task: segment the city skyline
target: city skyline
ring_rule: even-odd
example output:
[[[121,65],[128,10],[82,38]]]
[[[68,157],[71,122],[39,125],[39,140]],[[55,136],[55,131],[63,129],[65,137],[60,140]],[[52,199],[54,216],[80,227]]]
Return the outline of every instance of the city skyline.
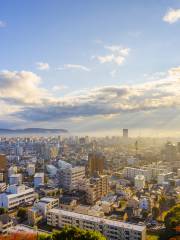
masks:
[[[0,62],[0,105],[1,109],[0,118],[1,128],[24,128],[29,127],[62,128],[67,129],[71,132],[82,133],[95,133],[99,132],[113,134],[119,129],[120,135],[122,127],[130,129],[130,135],[137,134],[149,136],[180,136],[179,122],[180,118],[180,58],[179,54],[180,48],[179,40],[180,36],[180,2],[176,0],[143,1],[139,0],[133,1],[80,1],[36,1],[32,0],[28,2],[7,0],[0,3],[0,51],[1,55]]]

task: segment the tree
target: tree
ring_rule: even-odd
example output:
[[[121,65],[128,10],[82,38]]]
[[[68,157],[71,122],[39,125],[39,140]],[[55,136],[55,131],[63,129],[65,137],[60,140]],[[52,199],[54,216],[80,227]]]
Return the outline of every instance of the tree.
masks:
[[[155,205],[152,209],[152,213],[153,219],[157,219],[158,215],[159,217],[159,212],[160,212],[158,207],[155,207]]]
[[[7,213],[7,209],[3,207],[0,207],[0,215],[2,215],[6,213]]]
[[[165,217],[164,222],[167,230],[176,230],[177,227],[180,226],[180,204],[177,204],[168,211]]]
[[[83,230],[79,228],[73,227],[64,227],[62,230],[58,231],[53,231],[53,233],[48,235],[41,235],[41,233],[38,237],[38,240],[106,240],[106,238],[100,233],[96,231]]]
[[[22,207],[21,206],[18,210],[17,215],[18,219],[19,217],[21,221],[23,221],[27,219],[27,209]]]

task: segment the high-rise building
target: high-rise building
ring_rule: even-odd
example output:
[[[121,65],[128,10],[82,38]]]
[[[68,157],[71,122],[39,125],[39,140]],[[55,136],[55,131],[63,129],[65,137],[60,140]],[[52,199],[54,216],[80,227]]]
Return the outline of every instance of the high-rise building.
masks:
[[[171,142],[167,142],[165,146],[165,159],[167,162],[171,162],[176,161],[177,157],[177,149],[174,143],[173,145]]]
[[[103,154],[98,152],[92,152],[94,153],[89,153],[88,158],[88,172],[90,176],[91,176],[98,172],[99,174],[103,174],[104,166],[105,158]]]
[[[6,156],[4,154],[0,154],[0,173],[3,173],[5,183],[7,181],[8,169],[8,162]]]
[[[128,138],[128,129],[123,129],[123,138]]]
[[[68,165],[63,168],[60,169],[60,178],[61,184],[64,189],[70,190],[77,189],[80,181],[85,177],[85,167],[81,166],[77,166],[73,167],[70,165]]]

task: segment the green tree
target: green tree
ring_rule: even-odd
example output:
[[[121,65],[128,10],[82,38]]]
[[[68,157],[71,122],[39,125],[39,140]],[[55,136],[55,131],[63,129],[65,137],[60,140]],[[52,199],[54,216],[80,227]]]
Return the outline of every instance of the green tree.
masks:
[[[164,222],[167,230],[175,230],[176,228],[176,227],[180,226],[180,204],[177,204],[168,211],[165,217]]]
[[[18,209],[17,216],[20,220],[21,221],[23,221],[27,219],[27,210],[28,209],[21,207]]]
[[[158,217],[160,212],[158,207],[153,207],[152,209],[152,213],[153,219],[157,219],[157,217]]]
[[[58,231],[53,231],[53,233],[49,235],[41,235],[41,233],[38,237],[38,240],[106,240],[106,238],[100,233],[96,231],[83,230],[79,228],[73,227],[64,227],[62,230]]]
[[[3,207],[0,207],[0,215],[7,213],[7,209]]]

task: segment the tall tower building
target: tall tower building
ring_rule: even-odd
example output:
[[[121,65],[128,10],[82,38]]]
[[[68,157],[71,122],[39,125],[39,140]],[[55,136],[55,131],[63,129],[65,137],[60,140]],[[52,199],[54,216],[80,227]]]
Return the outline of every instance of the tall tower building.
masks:
[[[123,138],[128,138],[128,129],[123,129]]]
[[[0,173],[3,173],[4,179],[4,181],[7,181],[8,169],[8,164],[6,156],[4,154],[0,154]]]
[[[92,152],[94,153],[89,153],[88,158],[88,172],[90,176],[91,176],[98,172],[99,174],[103,174],[104,166],[105,158],[103,154],[98,152]]]

